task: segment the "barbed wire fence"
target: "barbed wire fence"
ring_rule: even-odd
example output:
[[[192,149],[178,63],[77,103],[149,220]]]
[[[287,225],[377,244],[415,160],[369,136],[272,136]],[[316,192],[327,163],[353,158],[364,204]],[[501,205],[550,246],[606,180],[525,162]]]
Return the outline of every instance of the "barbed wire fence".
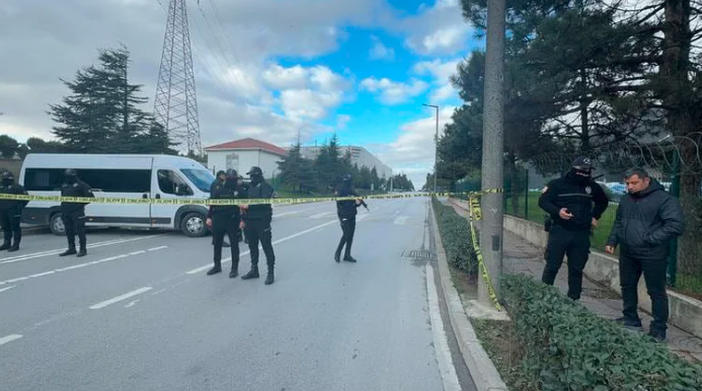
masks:
[[[618,201],[626,192],[623,177],[625,171],[635,167],[644,168],[674,196],[679,197],[685,214],[686,231],[683,237],[673,243],[668,263],[668,277],[670,288],[702,299],[702,239],[702,175],[702,133],[694,133],[686,136],[670,136],[651,141],[631,140],[606,144],[586,152],[562,151],[543,153],[505,168],[505,213],[543,224],[545,214],[538,206],[538,198],[542,189],[549,181],[565,174],[576,157],[584,155],[593,159],[596,169],[594,176],[607,192],[611,202],[592,238],[593,247],[603,250],[615,218]]]

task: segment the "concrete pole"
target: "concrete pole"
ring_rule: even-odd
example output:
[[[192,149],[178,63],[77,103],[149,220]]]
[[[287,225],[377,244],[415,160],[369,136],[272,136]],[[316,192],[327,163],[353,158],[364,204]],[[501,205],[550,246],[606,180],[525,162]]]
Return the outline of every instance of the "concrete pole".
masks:
[[[503,189],[504,115],[504,67],[506,0],[488,0],[487,39],[485,71],[483,139],[482,160],[482,189]],[[481,197],[482,221],[480,228],[480,247],[496,295],[500,298],[500,288],[499,284],[502,271],[503,239],[503,192],[484,195]],[[479,301],[485,305],[493,306],[484,278],[479,276]]]
[[[438,142],[439,120],[439,107],[436,105],[425,104],[423,106],[434,108],[436,112],[436,126],[435,137],[434,142],[435,140],[435,159],[434,164],[433,185],[434,193],[438,192],[437,191],[437,179],[438,175],[437,171],[438,151]]]

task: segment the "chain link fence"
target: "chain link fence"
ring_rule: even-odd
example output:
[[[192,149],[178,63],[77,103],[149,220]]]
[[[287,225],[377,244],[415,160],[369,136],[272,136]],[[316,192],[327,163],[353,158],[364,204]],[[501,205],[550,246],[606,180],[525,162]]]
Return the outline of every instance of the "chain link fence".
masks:
[[[634,141],[613,143],[582,154],[593,159],[596,169],[594,176],[609,196],[611,203],[593,233],[592,246],[603,251],[614,221],[619,200],[626,192],[623,176],[625,171],[635,167],[644,168],[672,194],[680,199],[685,216],[686,231],[682,237],[672,243],[668,266],[668,279],[670,287],[680,292],[702,299],[702,188],[700,180],[702,176],[702,161],[699,148],[702,134],[696,134],[686,137],[667,137],[661,140],[647,143]],[[544,186],[550,181],[567,173],[573,160],[579,154],[564,152],[543,153],[528,160],[505,165],[505,213],[528,220],[544,224],[545,212],[538,207],[538,199]],[[456,184],[457,190],[460,186],[467,187],[458,191],[471,191],[476,185],[468,180]]]

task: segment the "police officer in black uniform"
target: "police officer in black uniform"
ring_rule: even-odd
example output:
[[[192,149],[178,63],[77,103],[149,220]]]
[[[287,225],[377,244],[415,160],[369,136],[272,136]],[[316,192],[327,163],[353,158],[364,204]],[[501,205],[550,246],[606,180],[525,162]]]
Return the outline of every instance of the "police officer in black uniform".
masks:
[[[219,172],[218,170],[215,180],[211,185],[210,188],[210,194],[212,194],[214,190],[215,186],[220,185],[218,184],[224,185],[226,181],[226,173],[224,170],[220,170]],[[229,243],[225,242],[224,240],[222,246],[225,247],[230,247]],[[208,218],[211,214],[212,210],[211,206],[208,212]],[[214,234],[212,240],[212,245],[214,245]]]
[[[77,254],[78,258],[87,255],[85,228],[86,219],[85,212],[86,203],[81,203],[61,202],[62,218],[64,223],[68,244],[68,250],[58,255],[62,257]],[[68,169],[64,171],[65,181],[61,186],[61,197],[82,197],[93,198],[94,195],[89,185],[79,179],[76,170],[72,169]],[[75,239],[76,234],[78,235],[80,248],[79,252],[76,252]]]
[[[334,258],[336,262],[340,262],[341,258],[341,252],[345,245],[344,261],[353,263],[358,262],[351,255],[351,249],[355,232],[357,209],[361,204],[360,198],[356,200],[345,200],[337,201],[337,213],[342,229],[342,236],[336,250]],[[352,176],[346,173],[342,178],[342,182],[335,194],[339,197],[348,197],[352,196],[359,197],[352,185]]]
[[[563,177],[552,181],[547,185],[539,199],[539,206],[549,214],[551,223],[548,229],[549,233],[547,249],[545,255],[546,265],[541,279],[545,284],[553,285],[563,260],[565,254],[568,258],[568,297],[574,300],[580,300],[582,288],[582,273],[589,256],[591,230],[597,226],[597,222],[608,206],[609,202],[604,190],[591,178],[593,168],[591,159],[584,157],[578,157],[572,163],[570,171]]]
[[[259,254],[258,246],[260,241],[266,256],[268,272],[265,284],[269,285],[274,283],[274,274],[275,256],[272,244],[272,231],[271,224],[273,211],[271,204],[260,204],[256,205],[244,205],[245,212],[243,217],[245,230],[251,257],[252,268],[246,275],[242,276],[242,279],[250,279],[259,278],[259,272],[258,268]],[[268,199],[273,198],[275,194],[274,190],[269,184],[265,182],[261,168],[253,166],[247,174],[250,176],[250,182],[247,193],[247,198],[252,199]]]
[[[23,209],[27,205],[28,201],[18,200],[0,199],[0,222],[4,235],[4,242],[0,247],[0,251],[5,250],[12,252],[18,251],[22,236],[20,223]],[[0,193],[6,194],[23,195],[28,194],[24,187],[15,183],[14,175],[7,170],[0,176]]]
[[[214,245],[214,267],[208,271],[206,275],[213,275],[221,272],[222,248],[225,232],[230,240],[231,246],[232,267],[229,275],[230,278],[234,278],[238,275],[239,255],[239,248],[237,236],[241,219],[239,205],[212,205],[208,214],[207,225],[212,226]],[[233,168],[226,171],[226,178],[225,183],[217,183],[213,186],[210,197],[212,199],[227,199],[232,200],[244,198],[246,194],[242,194],[241,189],[238,183],[238,177],[237,173]]]

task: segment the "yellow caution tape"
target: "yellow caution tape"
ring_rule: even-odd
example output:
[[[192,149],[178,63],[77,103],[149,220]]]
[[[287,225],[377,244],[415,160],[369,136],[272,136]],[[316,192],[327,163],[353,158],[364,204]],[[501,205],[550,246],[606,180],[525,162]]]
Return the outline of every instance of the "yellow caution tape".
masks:
[[[482,218],[480,205],[478,196],[471,196],[469,199],[469,206],[470,204],[469,213],[470,217],[469,221],[473,246],[478,260],[479,270],[485,282],[489,296],[498,311],[501,311],[501,307],[498,300],[487,269],[485,265],[478,241],[476,230],[474,224],[474,220],[478,221]],[[492,193],[502,192],[502,189],[496,189],[499,191],[489,191]]]
[[[75,197],[5,194],[0,194],[0,199],[7,200],[78,203],[95,204],[154,204],[177,205],[251,205],[274,204],[289,204],[310,203],[364,199],[391,199],[425,197],[449,197],[456,196],[477,197],[485,194],[501,192],[501,189],[489,189],[478,192],[437,192],[390,194],[371,195],[359,197],[352,196],[348,197],[325,197],[291,198],[251,199],[223,199],[179,198],[127,198],[105,197]]]

